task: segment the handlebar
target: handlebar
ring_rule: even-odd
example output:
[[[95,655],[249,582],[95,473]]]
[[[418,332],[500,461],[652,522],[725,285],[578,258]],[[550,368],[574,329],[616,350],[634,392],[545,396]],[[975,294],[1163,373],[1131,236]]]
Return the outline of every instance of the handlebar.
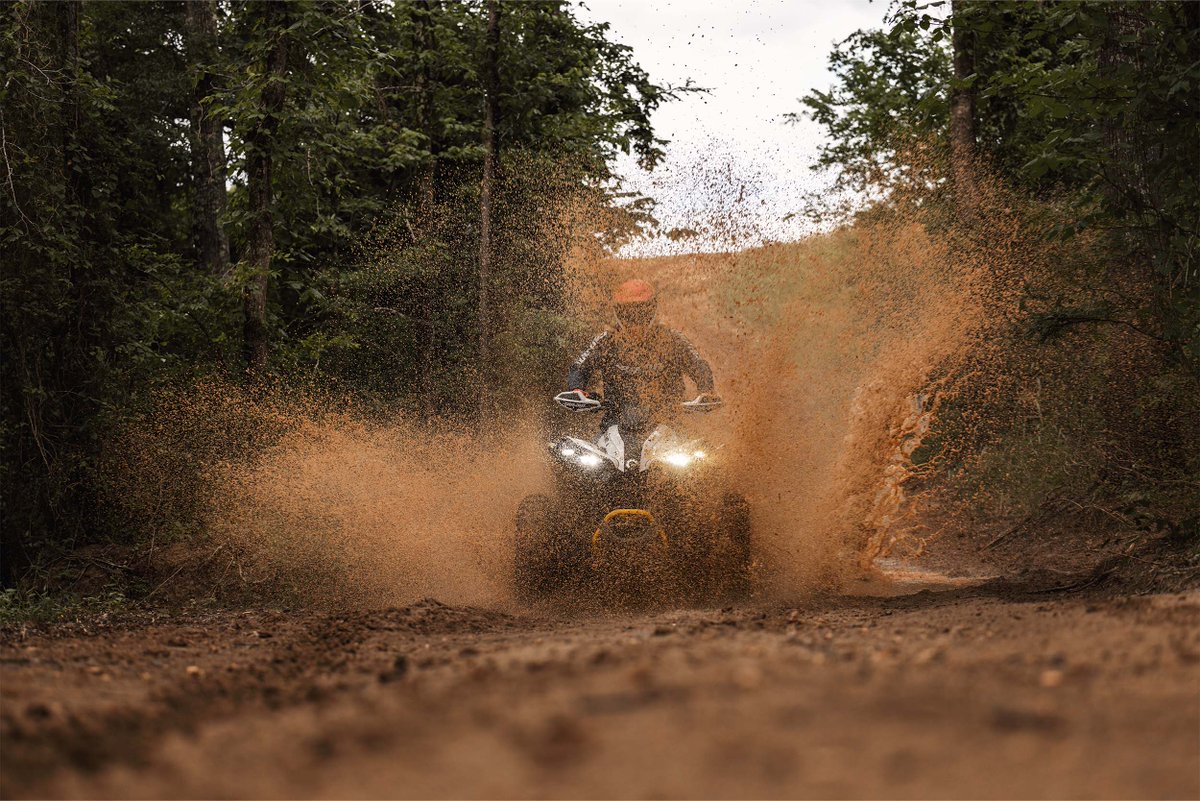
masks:
[[[589,412],[598,411],[604,407],[602,399],[591,397],[577,390],[573,390],[560,393],[554,396],[554,402],[572,411],[581,412]]]
[[[593,412],[608,408],[602,398],[595,398],[578,391],[573,390],[560,393],[554,396],[554,402],[569,410],[577,412]],[[703,413],[710,412],[724,405],[724,401],[718,396],[708,393],[702,393],[693,400],[680,403],[684,411],[694,413]]]

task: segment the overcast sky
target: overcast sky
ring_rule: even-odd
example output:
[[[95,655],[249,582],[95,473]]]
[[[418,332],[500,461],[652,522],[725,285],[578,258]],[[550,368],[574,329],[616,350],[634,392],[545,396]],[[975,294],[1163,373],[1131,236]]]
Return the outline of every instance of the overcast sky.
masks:
[[[652,117],[658,135],[671,140],[666,161],[649,176],[624,160],[619,166],[633,188],[659,199],[659,217],[666,226],[724,228],[709,237],[709,243],[672,248],[690,250],[754,244],[754,239],[793,239],[804,235],[807,225],[799,217],[785,222],[783,217],[800,210],[802,195],[827,187],[830,178],[810,172],[823,133],[815,123],[785,124],[784,115],[801,109],[798,99],[813,88],[827,89],[832,83],[826,60],[832,46],[859,28],[880,27],[888,4],[883,0],[584,0],[580,13],[584,18],[611,23],[611,37],[632,47],[637,60],[657,83],[682,84],[689,78],[711,92],[691,95],[663,107]]]

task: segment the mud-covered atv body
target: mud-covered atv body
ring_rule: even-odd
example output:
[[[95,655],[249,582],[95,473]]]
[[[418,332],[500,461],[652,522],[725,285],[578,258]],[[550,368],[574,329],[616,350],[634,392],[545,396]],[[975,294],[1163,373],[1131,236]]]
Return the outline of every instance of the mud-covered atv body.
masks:
[[[605,429],[595,442],[565,435],[548,444],[554,477],[552,492],[524,497],[517,511],[514,580],[518,598],[529,601],[564,592],[619,605],[664,602],[700,603],[745,597],[750,591],[751,540],[749,507],[743,498],[730,490],[718,455],[697,439],[689,439],[677,428],[634,408],[610,411]],[[574,410],[600,408],[599,401],[584,402],[574,393],[564,393],[555,400]],[[721,403],[703,396],[683,406],[688,411],[710,411]]]

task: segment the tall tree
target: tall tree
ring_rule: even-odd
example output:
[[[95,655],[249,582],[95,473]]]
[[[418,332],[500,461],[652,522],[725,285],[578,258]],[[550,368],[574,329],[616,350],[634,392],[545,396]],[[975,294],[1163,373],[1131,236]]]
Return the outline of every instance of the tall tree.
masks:
[[[478,355],[480,376],[486,392],[487,376],[491,367],[491,327],[490,287],[494,253],[492,227],[494,206],[493,197],[498,169],[499,149],[499,96],[500,88],[499,65],[500,24],[499,15],[499,0],[487,0],[487,29],[485,41],[483,70],[485,91],[483,135],[484,157],[480,193],[480,230],[478,315],[479,337]],[[485,405],[491,402],[489,396],[485,401]]]
[[[952,0],[952,15],[953,81],[950,96],[950,140],[957,199],[961,209],[970,212],[975,206],[975,182],[973,172],[976,138],[976,103],[974,83],[975,66],[973,34],[965,18],[967,11],[967,0]]]
[[[270,272],[275,249],[273,206],[273,161],[276,133],[285,101],[289,38],[287,33],[289,5],[281,2],[262,2],[261,10],[264,35],[268,37],[259,96],[257,118],[246,137],[248,202],[251,221],[247,246],[248,277],[243,292],[243,345],[247,368],[252,375],[260,376],[265,372],[269,353],[269,334],[267,322],[267,301]]]
[[[230,246],[225,228],[227,164],[220,114],[213,107],[213,97],[218,87],[217,70],[217,0],[187,0],[185,17],[187,56],[191,80],[193,85],[190,139],[193,187],[192,230],[200,261],[210,274],[223,277],[228,274],[230,266]]]
[[[418,216],[423,217],[431,212],[434,199],[434,186],[440,142],[436,129],[433,86],[434,82],[430,63],[432,55],[436,52],[437,45],[432,17],[431,0],[415,0],[413,7],[413,21],[414,25],[413,48],[420,60],[420,66],[416,76],[417,103],[417,127],[426,139],[429,153],[422,166],[418,188]]]
[[[420,173],[417,196],[417,224],[427,229],[434,210],[436,173],[440,139],[435,126],[434,83],[430,61],[436,51],[436,41],[432,15],[431,0],[416,0],[413,7],[413,47],[420,60],[416,83],[418,99],[417,114],[417,127],[427,141],[428,153]],[[434,407],[434,373],[433,364],[436,339],[435,307],[442,292],[436,277],[432,275],[422,294],[420,316],[420,339],[418,361],[418,373],[420,377],[420,403],[422,414],[427,417],[432,415]]]
[[[69,0],[57,6],[61,52],[61,61],[64,66],[65,90],[63,95],[61,132],[62,140],[63,175],[66,179],[67,199],[69,203],[78,203],[82,201],[79,183],[83,176],[79,156],[80,105],[79,94],[80,72],[80,12],[82,4],[81,0]]]

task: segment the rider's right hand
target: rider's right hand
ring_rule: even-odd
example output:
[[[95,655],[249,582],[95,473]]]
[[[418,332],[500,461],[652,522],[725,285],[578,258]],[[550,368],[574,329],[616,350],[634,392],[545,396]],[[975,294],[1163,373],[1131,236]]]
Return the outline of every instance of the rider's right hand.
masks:
[[[578,395],[582,398],[580,399],[595,400],[599,399],[597,395],[581,388],[573,388],[567,391]]]

